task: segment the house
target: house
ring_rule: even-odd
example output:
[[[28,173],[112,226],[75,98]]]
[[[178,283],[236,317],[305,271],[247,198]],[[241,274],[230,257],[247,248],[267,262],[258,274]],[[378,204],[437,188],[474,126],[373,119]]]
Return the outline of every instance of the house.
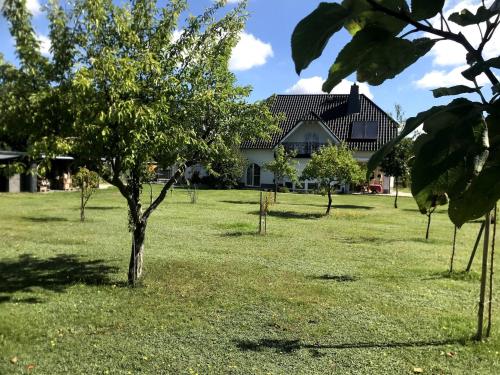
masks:
[[[277,95],[271,109],[274,114],[282,114],[286,117],[279,125],[281,130],[274,134],[269,141],[261,140],[243,143],[241,148],[242,152],[249,162],[246,172],[241,181],[246,187],[258,187],[271,188],[274,184],[274,177],[271,171],[264,170],[263,165],[274,159],[274,151],[279,145],[283,145],[287,150],[296,150],[297,154],[296,159],[299,176],[312,154],[326,144],[338,144],[344,141],[352,151],[355,159],[362,163],[366,163],[374,152],[397,135],[398,131],[398,123],[394,120],[371,100],[363,94],[359,94],[359,87],[355,83],[351,88],[350,94],[290,95]],[[393,178],[384,175],[380,170],[375,170],[370,184],[380,184],[385,192],[389,192],[393,186]],[[308,190],[316,188],[316,181],[306,181],[301,188]],[[296,189],[290,182],[284,182],[289,188]]]

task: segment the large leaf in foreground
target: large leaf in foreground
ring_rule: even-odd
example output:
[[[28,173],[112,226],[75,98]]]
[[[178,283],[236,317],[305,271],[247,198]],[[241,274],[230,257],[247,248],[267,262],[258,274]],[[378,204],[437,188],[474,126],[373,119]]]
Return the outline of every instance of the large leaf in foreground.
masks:
[[[495,16],[496,12],[491,9],[488,9],[483,6],[480,6],[475,14],[471,13],[468,9],[463,9],[462,11],[451,14],[448,19],[449,20],[461,26],[466,26],[473,25],[479,23],[484,22]]]
[[[460,226],[468,221],[480,218],[491,209],[500,198],[500,102],[496,102],[490,109],[490,114],[486,120],[488,126],[490,145],[490,149],[489,156],[484,167],[477,177],[473,179],[467,190],[461,195],[450,202],[449,211],[450,218],[456,225]]]
[[[419,20],[428,19],[433,17],[437,15],[443,8],[445,0],[435,0],[431,1],[427,0],[412,0],[411,3],[412,16],[415,20]]]
[[[295,63],[295,68],[298,75],[304,69],[308,67],[310,63],[321,55],[331,36],[337,32],[343,27],[349,12],[345,7],[335,3],[321,3],[318,8],[300,22],[296,27],[292,35],[292,57]]]
[[[432,89],[433,95],[436,99],[437,98],[444,96],[452,96],[467,93],[473,93],[478,91],[474,88],[463,85],[456,85],[458,86],[438,88],[433,90]]]
[[[449,111],[458,108],[465,107],[470,108],[470,104],[471,102],[465,99],[460,98],[454,100],[450,103],[448,105],[436,106],[426,111],[419,113],[418,115],[407,120],[405,126],[398,136],[383,146],[376,152],[372,156],[369,161],[367,167],[367,177],[379,166],[382,160],[394,147],[397,144],[404,138],[413,132],[426,121],[430,121],[434,116],[438,116],[443,112]]]
[[[407,25],[407,23],[396,18],[385,14],[379,11],[374,10],[372,6],[365,0],[343,0],[342,4],[351,14],[346,23],[345,27],[351,35],[354,35],[361,30],[368,27],[376,27],[387,31],[394,36],[398,35]],[[409,12],[408,6],[405,0],[377,0],[376,2],[388,9],[398,12],[402,10]]]
[[[451,201],[465,191],[473,178],[477,176],[482,169],[488,155],[488,135],[487,128],[482,115],[482,107],[475,103],[469,102],[469,104],[446,111],[442,111],[425,121],[424,132],[415,142],[414,150],[415,156],[412,168],[412,193],[422,213],[426,212],[432,207],[436,196],[447,195]]]
[[[484,72],[485,69],[489,68],[493,68],[500,69],[500,57],[496,57],[488,60],[484,62],[480,62],[475,64],[471,67],[462,72],[462,75],[467,79],[472,81],[476,77]]]
[[[404,70],[429,51],[435,43],[434,40],[426,38],[417,39],[412,41],[395,37],[388,31],[378,28],[369,27],[358,32],[339,54],[329,72],[329,76],[323,86],[324,92],[329,92],[345,78],[357,70],[358,74],[357,81],[366,82],[372,85],[381,85],[385,80],[393,78]]]

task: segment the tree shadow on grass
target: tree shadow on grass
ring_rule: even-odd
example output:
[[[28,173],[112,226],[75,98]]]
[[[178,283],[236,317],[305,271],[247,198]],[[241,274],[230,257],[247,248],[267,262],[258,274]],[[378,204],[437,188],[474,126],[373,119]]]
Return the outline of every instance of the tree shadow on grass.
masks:
[[[26,216],[22,218],[28,221],[39,223],[52,222],[61,222],[70,221],[66,218],[60,217],[45,217],[39,216],[41,217],[30,216]]]
[[[221,235],[224,237],[234,237],[253,236],[259,236],[259,234],[256,230],[254,231],[237,231],[227,232]]]
[[[430,280],[447,279],[459,281],[480,281],[480,274],[474,271],[469,272],[463,271],[455,271],[450,273],[449,271],[437,272],[432,274],[428,277],[421,279],[424,280]]]
[[[339,282],[353,282],[358,280],[358,277],[350,275],[339,275],[323,274],[325,275],[317,276],[310,276],[311,279],[318,280],[332,281]]]
[[[237,204],[241,204],[248,205],[253,204],[258,205],[259,203],[259,201],[255,201],[231,200],[221,200],[220,203]]]
[[[274,217],[290,219],[318,219],[326,216],[324,213],[310,213],[306,212],[284,211],[275,211],[271,210],[267,215],[271,217]],[[254,212],[249,212],[252,214],[259,215],[259,211],[252,211]]]
[[[348,349],[381,349],[404,348],[424,347],[443,346],[453,344],[458,344],[463,345],[469,340],[464,338],[458,339],[430,340],[399,342],[362,342],[331,344],[321,344],[317,343],[313,344],[304,343],[299,340],[273,339],[261,339],[256,341],[248,340],[235,340],[236,346],[242,351],[251,351],[258,352],[267,349],[275,350],[278,353],[290,354],[301,349],[308,349],[314,351],[321,349],[333,349],[337,350]]]
[[[31,254],[23,254],[17,259],[12,259],[0,261],[0,303],[12,301],[15,302],[36,303],[40,301],[35,298],[13,299],[12,294],[18,292],[33,292],[36,287],[54,292],[62,293],[70,286],[74,284],[81,283],[88,285],[102,285],[111,284],[109,275],[118,271],[117,267],[106,265],[103,260],[84,260],[75,255],[64,254],[60,254],[50,258],[39,259]]]

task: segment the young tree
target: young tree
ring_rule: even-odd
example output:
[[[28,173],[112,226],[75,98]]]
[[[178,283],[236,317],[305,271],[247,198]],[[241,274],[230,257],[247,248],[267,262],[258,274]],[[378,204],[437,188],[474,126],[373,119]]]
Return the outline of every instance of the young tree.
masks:
[[[216,157],[209,166],[208,170],[209,174],[202,181],[208,185],[219,188],[232,188],[238,185],[248,163],[248,161],[242,153],[238,145],[234,145],[229,148],[227,153],[218,155]]]
[[[248,104],[245,99],[250,93],[250,88],[236,86],[235,76],[227,70],[230,53],[244,24],[244,5],[240,5],[219,19],[214,18],[224,3],[217,3],[200,16],[188,18],[179,36],[175,37],[179,14],[187,8],[184,0],[173,0],[160,10],[154,0],[135,0],[115,5],[112,0],[77,0],[67,14],[53,1],[49,4],[50,12],[56,14],[49,24],[60,31],[51,35],[53,59],[42,63],[58,74],[51,84],[32,88],[34,93],[55,103],[66,102],[61,114],[53,120],[38,101],[28,103],[26,108],[52,127],[33,138],[35,149],[43,147],[52,152],[66,150],[118,189],[127,202],[132,243],[128,276],[129,284],[134,284],[142,277],[145,234],[149,217],[166,197],[168,191],[188,166],[199,163],[206,165],[235,142],[266,136],[275,123],[266,103]],[[149,206],[143,210],[141,198],[142,187],[147,179],[147,164],[153,160],[164,166],[176,165],[176,171]],[[26,14],[22,27],[17,27],[15,23],[24,4],[21,0],[7,0],[4,13],[11,22],[11,31],[18,45],[34,34]],[[29,66],[41,56],[34,41],[25,58],[20,60],[19,72],[30,71]]]
[[[321,3],[319,7],[297,25],[292,37],[292,52],[297,72],[303,70],[315,59],[321,55],[330,38],[344,27],[353,37],[342,49],[331,68],[323,89],[328,92],[349,75],[356,72],[358,81],[379,85],[399,74],[429,52],[435,44],[444,41],[456,43],[463,47],[468,66],[461,75],[469,81],[469,85],[459,85],[432,90],[435,97],[452,96],[474,93],[478,94],[479,101],[473,101],[466,98],[458,98],[445,105],[435,106],[407,120],[403,131],[393,140],[381,148],[370,160],[368,170],[374,170],[393,147],[422,124],[424,133],[417,138],[414,149],[415,153],[412,169],[412,193],[421,211],[431,206],[433,197],[445,195],[449,200],[448,214],[453,223],[460,228],[465,222],[488,215],[500,196],[500,139],[499,135],[500,111],[500,82],[492,70],[500,68],[500,57],[485,59],[484,54],[485,47],[491,40],[500,23],[500,0],[494,0],[488,8],[484,0],[474,13],[467,9],[452,14],[446,19],[443,14],[444,0],[435,1],[411,0],[411,8],[406,0],[344,0],[340,3]],[[475,44],[468,40],[461,28],[475,25],[479,30],[480,41]],[[492,95],[485,94],[477,82],[477,77],[483,73],[492,86]],[[479,322],[483,319],[484,304],[485,274],[481,282]],[[484,257],[488,255],[488,236],[485,236]],[[482,339],[482,322],[478,326],[477,339]]]
[[[90,198],[93,194],[99,187],[99,175],[95,172],[88,169],[84,167],[81,167],[78,172],[74,175],[73,179],[74,183],[80,190],[80,218],[81,222],[85,222],[85,208]]]
[[[287,177],[292,181],[290,182],[298,183],[298,175],[296,167],[291,160],[296,156],[296,152],[291,152],[287,153],[283,145],[279,145],[274,154],[274,160],[271,161],[265,164],[264,168],[268,170],[274,174],[274,203],[276,203],[277,199],[278,184],[283,181],[284,178]]]
[[[394,202],[394,208],[398,208],[397,204],[399,191],[398,187],[399,183],[407,177],[410,171],[409,161],[412,156],[413,142],[410,138],[404,138],[399,144],[395,146],[391,152],[386,155],[380,164],[381,168],[386,175],[393,176],[395,180],[394,182],[396,191],[396,194]]]
[[[347,184],[354,182],[360,178],[360,174],[361,168],[346,145],[343,143],[339,145],[331,145],[323,147],[312,155],[311,159],[304,169],[302,173],[301,179],[306,180],[316,180],[320,186],[326,190],[328,197],[328,203],[325,215],[329,215],[332,204],[332,192],[336,185],[341,184]]]

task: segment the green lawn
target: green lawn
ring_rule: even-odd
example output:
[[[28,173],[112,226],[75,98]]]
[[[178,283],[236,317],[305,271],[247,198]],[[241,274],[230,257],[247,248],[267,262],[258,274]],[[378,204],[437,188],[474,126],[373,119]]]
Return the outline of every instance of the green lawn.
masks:
[[[134,290],[125,286],[130,244],[126,207],[115,189],[100,191],[90,200],[86,224],[79,223],[78,193],[20,194],[0,194],[0,373],[67,374],[393,374],[413,374],[415,368],[422,368],[425,374],[500,374],[500,307],[497,299],[493,338],[480,344],[469,340],[475,330],[477,306],[479,258],[471,275],[447,276],[453,229],[443,208],[435,214],[429,242],[424,241],[426,218],[418,213],[413,199],[401,197],[399,210],[392,208],[392,198],[377,196],[334,196],[333,215],[323,218],[325,197],[282,193],[268,220],[268,236],[256,236],[258,192],[251,191],[200,191],[198,204],[190,204],[186,191],[176,190],[151,218],[147,235],[144,283]],[[467,224],[458,234],[456,269],[464,269],[480,223]]]

